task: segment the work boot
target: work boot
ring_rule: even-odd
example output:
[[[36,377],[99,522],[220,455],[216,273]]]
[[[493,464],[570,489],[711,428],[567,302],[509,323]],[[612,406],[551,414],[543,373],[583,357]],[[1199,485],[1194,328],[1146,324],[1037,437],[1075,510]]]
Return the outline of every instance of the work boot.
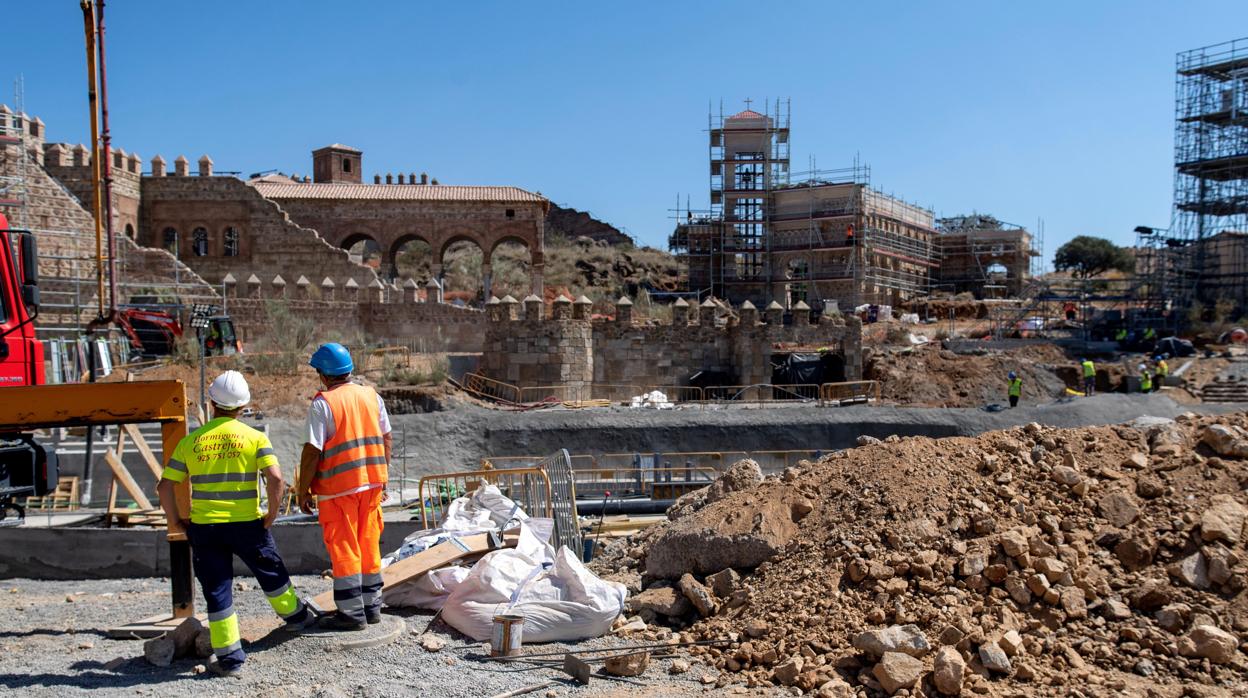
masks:
[[[235,662],[221,663],[215,656],[210,658],[207,669],[216,676],[231,678],[239,677],[242,673],[243,669],[243,662]]]
[[[304,613],[303,617],[297,620],[288,621],[283,627],[288,632],[295,634],[300,634],[317,626],[323,615],[305,601],[304,604]]]
[[[365,615],[367,624],[377,624],[381,622],[381,612],[380,608],[365,608]]]
[[[357,631],[364,630],[367,626],[366,621],[357,619],[341,612],[335,612],[334,614],[322,617],[320,620],[320,627],[330,630],[351,631]]]

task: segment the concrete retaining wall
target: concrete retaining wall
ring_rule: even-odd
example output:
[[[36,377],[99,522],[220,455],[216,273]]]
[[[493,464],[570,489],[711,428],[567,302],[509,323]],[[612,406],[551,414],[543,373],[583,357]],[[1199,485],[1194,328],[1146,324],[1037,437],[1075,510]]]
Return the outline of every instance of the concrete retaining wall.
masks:
[[[24,528],[0,528],[0,578],[27,578],[65,580],[169,576],[169,550],[165,530],[81,528]],[[293,574],[317,574],[331,566],[323,543],[320,525],[313,523],[285,523],[276,525],[271,529],[288,570]],[[381,544],[382,553],[397,549],[405,537],[421,527],[418,522],[387,522]],[[236,558],[235,575],[250,576],[249,570]]]

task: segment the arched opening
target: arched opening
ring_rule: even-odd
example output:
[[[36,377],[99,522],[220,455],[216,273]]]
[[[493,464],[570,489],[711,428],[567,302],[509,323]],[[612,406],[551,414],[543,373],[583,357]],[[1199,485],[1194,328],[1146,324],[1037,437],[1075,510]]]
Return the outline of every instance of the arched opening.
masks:
[[[375,269],[379,269],[381,265],[381,249],[376,240],[367,234],[359,233],[348,236],[343,241],[340,247],[348,251],[351,261],[369,266]]]
[[[202,227],[197,227],[193,230],[192,237],[192,251],[194,256],[206,256],[208,253],[208,231]]]
[[[125,227],[124,232],[127,237],[133,240],[135,237],[135,231],[133,225],[128,223]]]
[[[476,241],[468,238],[451,239],[443,248],[442,263],[444,299],[447,303],[459,301],[471,304],[482,301],[482,264],[484,256],[482,249]]]
[[[231,226],[226,228],[223,235],[224,245],[223,251],[225,257],[237,257],[240,253],[240,232],[234,227]]]
[[[390,253],[391,267],[389,271],[390,278],[411,278],[423,287],[432,275],[432,266],[434,262],[434,251],[431,245],[423,238],[409,234],[398,239],[392,247]]]
[[[162,234],[161,246],[176,257],[178,254],[178,233],[176,229],[171,227],[166,227]]]
[[[490,275],[490,285],[489,294],[501,298],[509,294],[518,299],[527,296],[532,289],[531,272],[531,255],[528,245],[520,238],[505,238],[495,245],[489,257]]]

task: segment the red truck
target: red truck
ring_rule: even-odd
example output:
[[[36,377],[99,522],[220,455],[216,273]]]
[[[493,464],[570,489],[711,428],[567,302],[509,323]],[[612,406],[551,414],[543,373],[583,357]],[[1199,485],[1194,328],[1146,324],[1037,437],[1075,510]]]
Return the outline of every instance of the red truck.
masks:
[[[0,213],[0,387],[40,385],[45,383],[43,345],[36,339],[34,321],[38,311],[39,297],[36,240],[30,232],[10,230],[7,218]]]

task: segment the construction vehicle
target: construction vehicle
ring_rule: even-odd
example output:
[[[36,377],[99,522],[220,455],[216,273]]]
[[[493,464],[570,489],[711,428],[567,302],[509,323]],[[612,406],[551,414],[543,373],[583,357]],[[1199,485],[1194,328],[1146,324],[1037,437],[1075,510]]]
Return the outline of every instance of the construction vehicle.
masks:
[[[29,232],[10,230],[6,216],[0,213],[0,387],[29,386],[42,385],[45,380],[42,344],[35,338],[34,322],[39,306],[36,240]],[[58,472],[56,454],[52,449],[36,442],[30,433],[0,433],[0,524],[18,525],[24,517],[25,511],[18,502],[29,496],[44,496],[57,486]],[[16,519],[8,519],[10,512],[16,514]]]
[[[173,355],[178,341],[183,335],[183,328],[179,318],[179,306],[167,306],[172,312],[139,296],[132,305],[119,307],[115,315],[116,322],[130,341],[132,359],[145,359]],[[204,340],[205,356],[238,354],[243,350],[230,316],[218,315],[208,318],[207,335]]]

